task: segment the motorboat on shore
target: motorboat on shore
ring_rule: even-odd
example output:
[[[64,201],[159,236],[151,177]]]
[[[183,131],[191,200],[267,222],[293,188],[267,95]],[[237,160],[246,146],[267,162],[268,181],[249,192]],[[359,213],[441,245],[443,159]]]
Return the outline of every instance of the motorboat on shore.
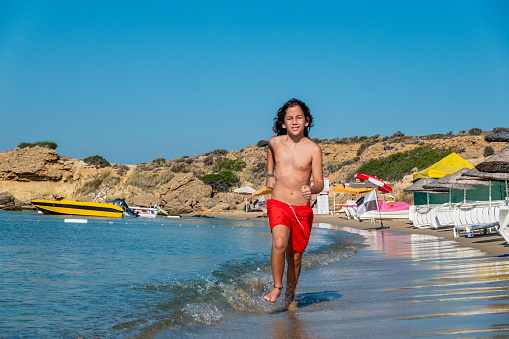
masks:
[[[124,216],[137,217],[137,214],[132,211],[122,199],[115,199],[113,204],[108,203],[106,192],[109,187],[107,185],[99,192],[92,202],[83,202],[67,200],[58,200],[36,199],[31,201],[32,205],[36,207],[41,213],[46,214],[73,215],[117,218],[121,218]],[[101,200],[106,202],[98,202]]]
[[[86,216],[108,217],[115,218],[122,218],[124,211],[122,207],[107,203],[93,202],[84,202],[65,200],[55,200],[35,199],[30,202],[40,211],[45,214],[77,215]]]
[[[157,208],[137,207],[130,206],[129,208],[139,215],[139,217],[150,218],[154,218],[157,216],[158,210]]]

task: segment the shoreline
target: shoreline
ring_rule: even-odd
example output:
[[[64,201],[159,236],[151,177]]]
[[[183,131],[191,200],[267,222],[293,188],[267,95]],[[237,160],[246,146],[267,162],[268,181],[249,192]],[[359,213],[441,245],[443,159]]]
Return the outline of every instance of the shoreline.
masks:
[[[296,293],[297,308],[293,310],[264,313],[256,313],[237,311],[225,312],[223,318],[212,326],[200,328],[191,335],[221,338],[227,334],[231,336],[286,338],[332,338],[409,338],[506,337],[509,333],[509,325],[507,321],[507,272],[509,262],[506,257],[491,256],[469,244],[463,245],[431,230],[430,235],[413,232],[411,224],[401,223],[406,234],[397,231],[396,223],[388,222],[389,230],[367,230],[380,224],[352,221],[355,227],[345,226],[341,218],[330,216],[316,216],[316,228],[327,228],[360,234],[365,237],[366,247],[359,248],[356,254],[344,260],[302,271]],[[226,219],[250,220],[262,219],[235,212],[223,213],[214,215]]]
[[[461,233],[459,237],[455,238],[453,234],[453,228],[447,228],[437,229],[429,228],[425,229],[415,228],[409,220],[405,219],[384,219],[383,224],[387,227],[386,232],[409,234],[430,235],[457,242],[460,246],[478,249],[491,256],[505,256],[509,255],[509,246],[502,236],[495,233],[490,234],[480,235],[476,232],[474,238],[467,238],[465,232]],[[373,223],[368,220],[351,220],[342,217],[329,215],[314,215],[314,223],[328,223],[337,226],[344,226],[367,231],[375,229],[380,226],[380,219]],[[214,212],[205,211],[198,213],[191,213],[184,216],[202,216],[229,219],[238,219],[247,220],[251,219],[262,220],[268,220],[264,212],[252,212],[234,211]]]

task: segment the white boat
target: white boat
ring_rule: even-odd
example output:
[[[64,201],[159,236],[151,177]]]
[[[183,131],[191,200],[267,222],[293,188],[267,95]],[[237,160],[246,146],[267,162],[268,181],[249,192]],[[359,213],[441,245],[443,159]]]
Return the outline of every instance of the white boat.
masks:
[[[151,218],[155,218],[157,215],[157,211],[159,211],[155,208],[137,207],[130,207],[131,211],[132,210],[139,215],[139,217]]]

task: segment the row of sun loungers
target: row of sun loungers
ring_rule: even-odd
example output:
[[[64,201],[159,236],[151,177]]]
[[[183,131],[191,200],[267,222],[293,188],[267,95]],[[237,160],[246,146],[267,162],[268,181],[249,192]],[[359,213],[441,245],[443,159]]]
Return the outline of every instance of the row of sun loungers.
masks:
[[[432,205],[412,206],[410,210],[410,219],[415,227],[420,228],[436,228],[453,227],[454,235],[457,238],[461,232],[466,232],[467,237],[473,237],[476,230],[480,234],[489,233],[493,231],[502,232],[507,232],[507,216],[508,201],[503,201],[481,202],[480,201],[454,204],[448,203],[440,205]],[[509,233],[507,240],[509,244]]]
[[[476,232],[480,235],[496,232],[503,236],[509,245],[509,201],[503,200],[495,201],[480,201],[460,203],[447,203],[439,205],[414,205],[410,206],[408,218],[412,222],[414,227],[421,228],[431,228],[435,229],[446,228],[453,228],[454,236],[459,237],[463,232],[468,237],[474,237]],[[356,205],[342,205],[340,212],[344,212],[347,219],[362,219],[357,216]]]

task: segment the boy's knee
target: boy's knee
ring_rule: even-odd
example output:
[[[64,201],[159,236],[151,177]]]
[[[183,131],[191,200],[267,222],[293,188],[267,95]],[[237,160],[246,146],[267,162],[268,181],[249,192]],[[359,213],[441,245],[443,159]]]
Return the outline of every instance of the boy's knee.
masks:
[[[284,251],[286,249],[287,245],[287,240],[284,236],[273,237],[273,246],[276,250],[280,251]]]

